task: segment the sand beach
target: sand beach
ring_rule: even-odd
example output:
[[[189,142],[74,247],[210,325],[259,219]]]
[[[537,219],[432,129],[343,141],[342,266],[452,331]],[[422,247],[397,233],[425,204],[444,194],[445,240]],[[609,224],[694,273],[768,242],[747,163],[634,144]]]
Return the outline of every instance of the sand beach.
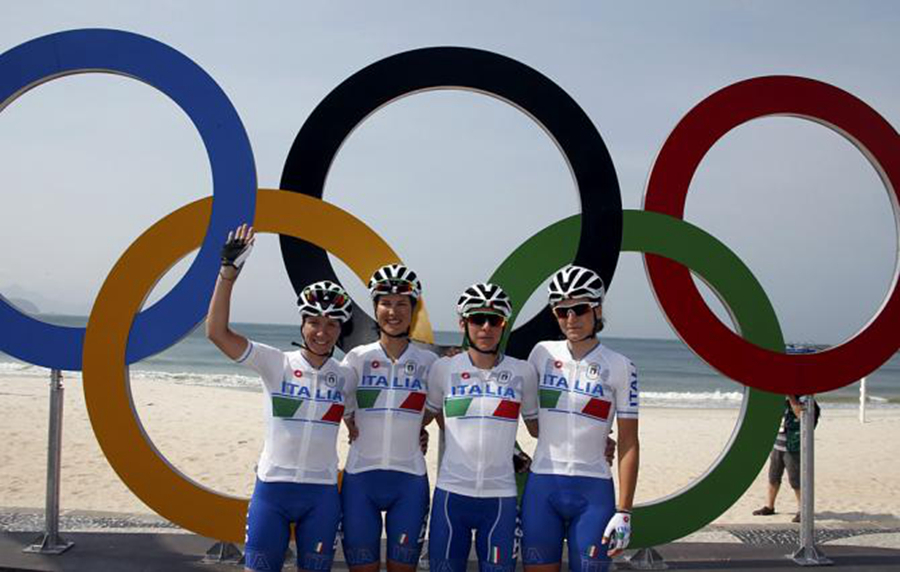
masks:
[[[221,493],[249,497],[254,480],[254,469],[263,441],[262,396],[258,392],[135,379],[132,384],[135,408],[155,445],[175,467],[198,482]],[[826,409],[816,434],[816,512],[818,522],[871,522],[900,523],[900,409],[870,409],[867,423],[861,424],[855,409]],[[646,407],[642,409],[640,431],[642,455],[637,501],[646,502],[674,493],[705,472],[728,441],[738,415],[738,409],[690,409]],[[44,507],[48,411],[48,378],[38,375],[0,377],[0,395],[5,413],[0,417],[0,508],[40,509]],[[151,512],[120,480],[104,457],[91,429],[84,402],[80,373],[64,377],[65,397],[62,464],[61,510],[142,513]],[[786,482],[773,517],[754,517],[750,512],[764,503],[766,483],[764,469],[744,496],[715,522],[719,524],[744,523],[763,524],[788,523],[795,510],[794,498]],[[437,428],[432,425],[432,446],[427,457],[432,484],[437,471]],[[527,452],[533,450],[534,442],[520,426],[520,442]],[[345,458],[348,446],[343,428],[339,443],[339,456]]]

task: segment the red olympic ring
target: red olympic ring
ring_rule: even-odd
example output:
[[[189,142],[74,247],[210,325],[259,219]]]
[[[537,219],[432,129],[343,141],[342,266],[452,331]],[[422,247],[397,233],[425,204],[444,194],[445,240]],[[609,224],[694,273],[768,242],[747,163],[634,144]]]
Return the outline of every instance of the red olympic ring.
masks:
[[[889,194],[896,221],[900,218],[898,187],[900,183],[900,136],[875,110],[851,94],[825,83],[799,77],[773,76],[750,79],[734,84],[709,96],[692,109],[677,125],[664,144],[652,168],[645,193],[644,208],[681,219],[691,180],[700,162],[716,141],[737,126],[756,118],[775,115],[789,115],[817,122],[839,133],[860,149],[878,172]],[[687,345],[711,366],[724,375],[754,388],[781,394],[811,394],[841,388],[870,373],[894,354],[900,329],[900,298],[896,276],[886,300],[878,313],[860,332],[836,347],[817,353],[789,355],[764,349],[748,342],[728,329],[708,308],[696,287],[687,268],[659,256],[645,254],[645,264],[654,293],[672,327]]]

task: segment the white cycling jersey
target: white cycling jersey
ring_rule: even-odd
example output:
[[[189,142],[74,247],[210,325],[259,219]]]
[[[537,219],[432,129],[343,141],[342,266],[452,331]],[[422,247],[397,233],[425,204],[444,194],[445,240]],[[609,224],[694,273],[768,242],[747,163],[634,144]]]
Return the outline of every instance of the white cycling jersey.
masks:
[[[339,426],[344,416],[347,394],[353,391],[355,384],[354,373],[330,358],[318,369],[312,366],[299,351],[287,352],[259,343],[250,342],[244,354],[236,360],[257,372],[262,379],[266,406],[265,411],[267,427],[264,445],[257,469],[258,478],[265,482],[288,482],[318,484],[335,484],[337,480],[337,460],[336,443]]]
[[[428,370],[438,356],[411,343],[396,362],[392,361],[378,342],[353,348],[345,357],[342,364],[355,371],[357,382],[355,393],[347,396],[360,434],[351,446],[345,467],[348,473],[354,474],[372,470],[394,470],[424,476],[427,470],[419,442],[419,437],[426,398]]]
[[[574,360],[565,341],[537,343],[528,360],[537,370],[539,377],[539,438],[531,468],[532,473],[611,478],[610,468],[605,458],[605,445],[614,418],[633,419],[638,418],[638,380],[634,365],[628,358],[611,350],[600,344],[580,360]]]
[[[445,448],[436,486],[453,493],[475,497],[502,497],[517,496],[512,459],[519,418],[531,419],[537,416],[537,374],[529,362],[505,356],[490,370],[478,369],[465,352],[450,358],[441,358],[434,363],[429,374],[427,408],[434,413],[443,412],[444,422]]]

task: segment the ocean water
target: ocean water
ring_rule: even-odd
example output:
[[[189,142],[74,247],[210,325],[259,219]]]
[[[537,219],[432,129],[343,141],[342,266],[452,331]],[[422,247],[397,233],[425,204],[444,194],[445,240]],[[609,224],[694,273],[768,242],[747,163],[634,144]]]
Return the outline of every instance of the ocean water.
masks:
[[[679,340],[600,338],[605,345],[631,358],[638,368],[642,404],[664,407],[697,408],[738,408],[743,398],[743,386],[723,376],[707,365]],[[206,339],[202,328],[198,328],[168,350],[131,366],[131,378],[153,380],[158,382],[223,387],[249,391],[259,391],[259,383],[254,373],[230,361]],[[869,406],[876,408],[900,408],[900,352],[867,378],[867,388],[870,399]],[[293,349],[292,342],[299,340],[299,327],[291,325],[256,324],[232,324],[233,329],[251,339],[287,350]],[[859,384],[855,383],[841,389],[817,395],[824,407],[853,408],[858,406]],[[46,369],[27,365],[0,352],[0,376],[50,376]],[[457,345],[460,341],[459,332],[435,332],[436,342],[441,345]],[[47,320],[58,324],[85,325],[86,317],[55,316]],[[69,379],[81,377],[74,373]]]

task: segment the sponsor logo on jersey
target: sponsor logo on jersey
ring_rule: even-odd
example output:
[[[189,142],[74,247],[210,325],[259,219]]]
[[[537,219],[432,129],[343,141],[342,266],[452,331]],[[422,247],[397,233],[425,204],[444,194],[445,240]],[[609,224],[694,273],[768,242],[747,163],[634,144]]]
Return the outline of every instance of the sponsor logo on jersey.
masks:
[[[557,361],[554,362],[553,367],[557,369],[561,369],[563,367],[563,363],[562,362],[557,360]]]
[[[463,372],[462,371],[461,378],[466,380],[470,379],[471,375],[470,376],[469,372]]]
[[[601,369],[598,364],[593,363],[588,365],[586,372],[586,377],[591,380],[596,380],[599,378]]]
[[[371,364],[371,367],[374,369],[378,369],[381,367],[381,363],[379,361],[375,360],[373,360]]]
[[[416,372],[417,368],[417,364],[412,361],[408,361],[404,366],[404,371],[407,376],[414,376]]]
[[[337,376],[333,373],[328,373],[325,378],[325,383],[330,387],[334,388],[337,384]]]
[[[294,370],[293,373],[294,377],[298,378],[302,378],[303,377],[303,373],[302,371],[298,369],[299,370]]]
[[[507,384],[512,379],[512,375],[510,371],[501,371],[497,376],[497,383],[502,384]]]

